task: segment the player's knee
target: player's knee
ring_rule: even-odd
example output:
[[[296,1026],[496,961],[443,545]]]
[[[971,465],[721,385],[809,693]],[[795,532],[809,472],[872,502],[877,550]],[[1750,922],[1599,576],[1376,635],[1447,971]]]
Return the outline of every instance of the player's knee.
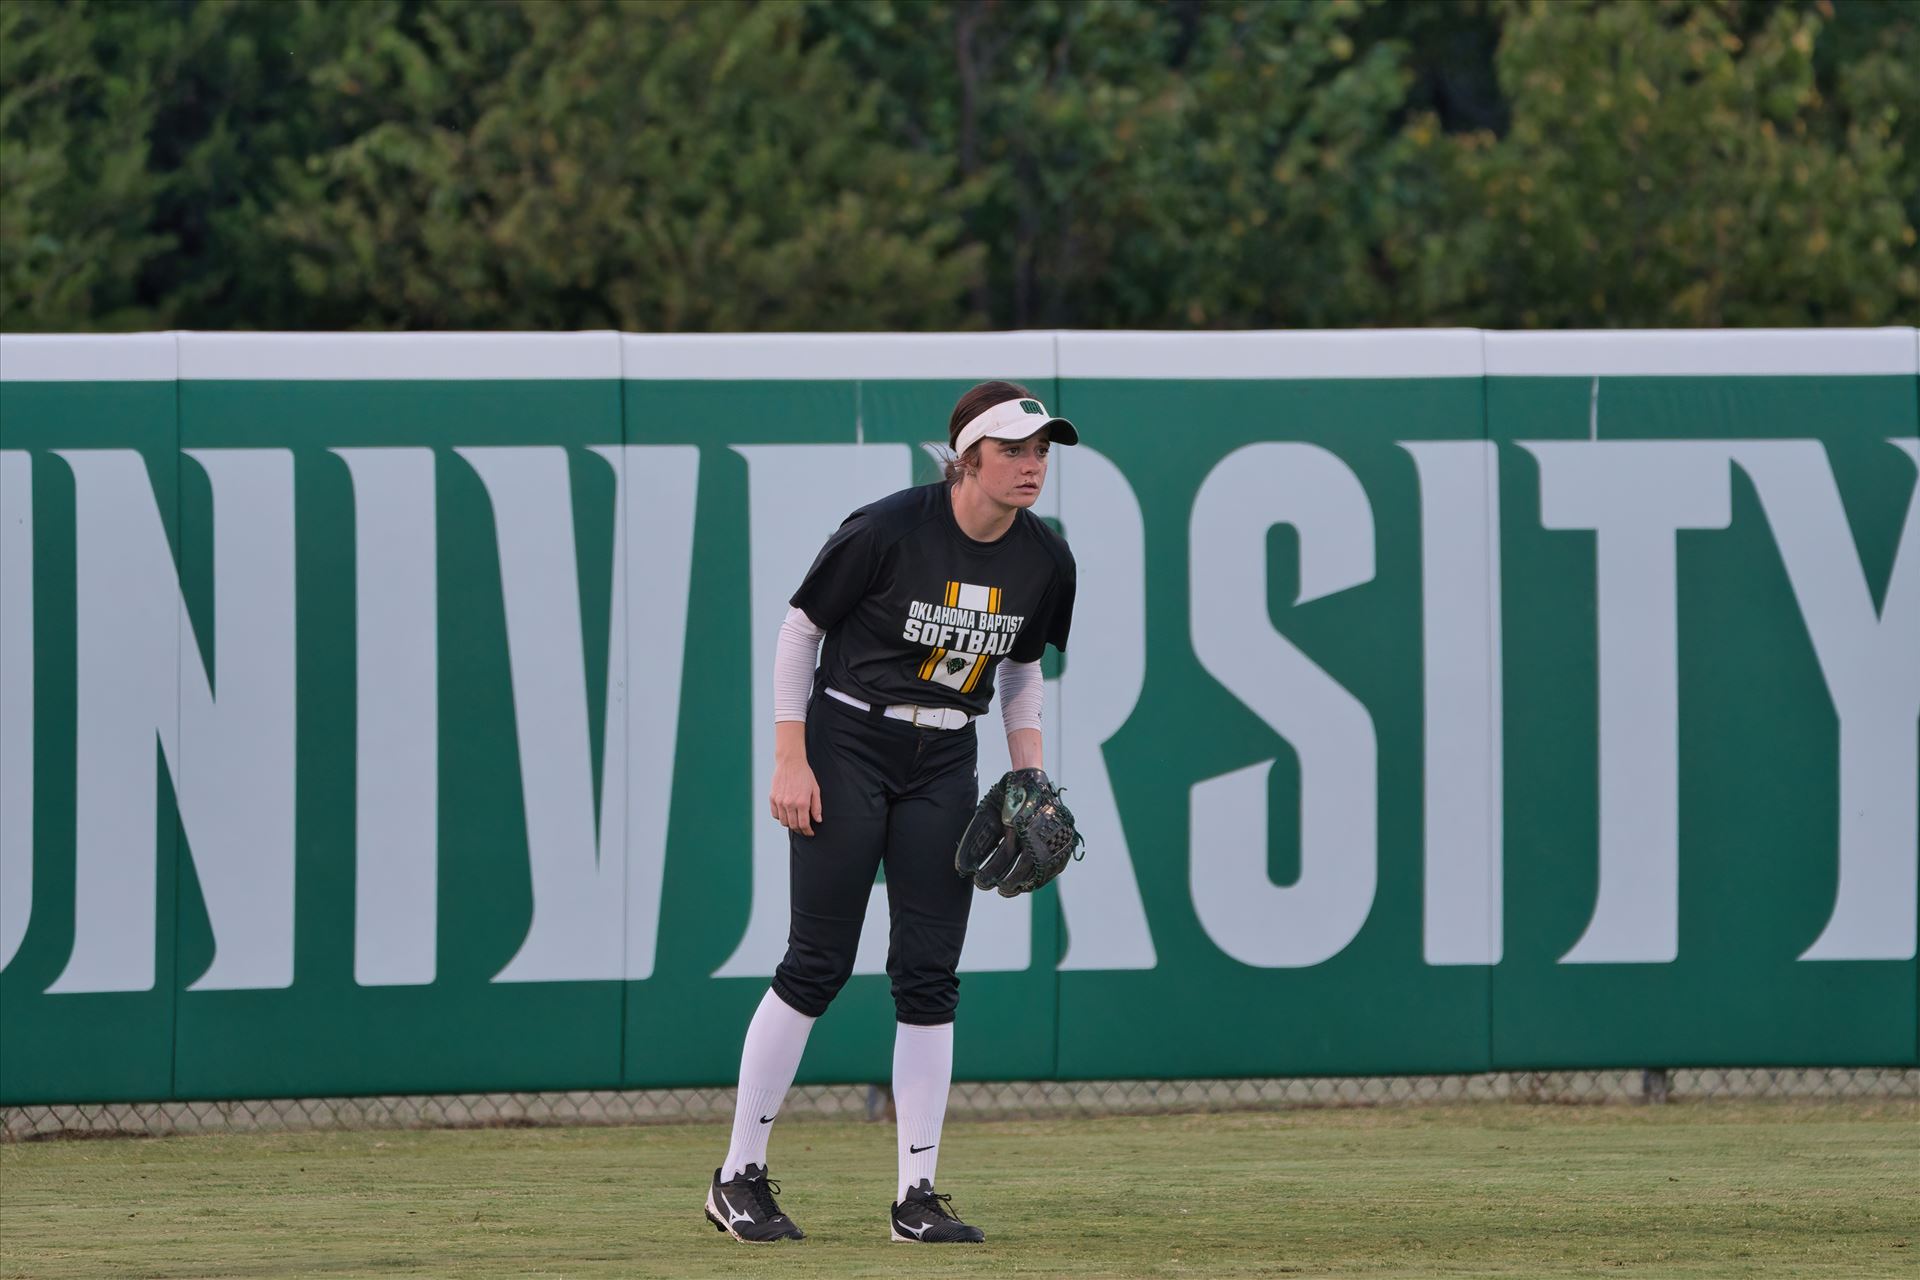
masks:
[[[850,956],[845,962],[819,961],[812,963],[799,963],[789,954],[776,971],[772,985],[779,997],[800,1013],[816,1018],[822,1015],[851,975],[852,961]]]
[[[959,979],[951,970],[899,971],[892,973],[892,989],[898,1021],[914,1025],[940,1025],[954,1020],[958,999]]]
[[[956,1018],[957,1004],[957,988],[939,997],[916,995],[910,998],[897,993],[895,997],[897,1021],[911,1025],[926,1026],[937,1026],[953,1022]]]

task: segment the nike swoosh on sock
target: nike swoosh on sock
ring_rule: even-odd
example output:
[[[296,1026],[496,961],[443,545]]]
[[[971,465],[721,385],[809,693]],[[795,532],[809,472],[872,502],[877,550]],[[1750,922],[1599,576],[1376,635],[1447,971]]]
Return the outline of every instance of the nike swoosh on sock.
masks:
[[[933,1149],[938,1144],[929,1144],[923,1147],[910,1145],[909,1149],[911,1154],[916,1154]]]

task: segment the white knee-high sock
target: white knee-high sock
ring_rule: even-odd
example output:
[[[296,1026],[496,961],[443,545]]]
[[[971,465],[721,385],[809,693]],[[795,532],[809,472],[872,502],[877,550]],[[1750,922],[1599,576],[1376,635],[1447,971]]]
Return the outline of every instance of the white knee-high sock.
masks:
[[[743,1047],[736,1110],[730,1148],[722,1167],[721,1180],[729,1180],[741,1174],[748,1164],[766,1165],[766,1153],[772,1121],[790,1088],[815,1019],[793,1009],[770,989],[760,1004],[748,1028]]]
[[[897,1117],[899,1183],[896,1202],[905,1200],[907,1190],[923,1180],[934,1185],[939,1143],[950,1091],[953,1055],[953,1024],[926,1026],[897,1023],[892,1086]]]

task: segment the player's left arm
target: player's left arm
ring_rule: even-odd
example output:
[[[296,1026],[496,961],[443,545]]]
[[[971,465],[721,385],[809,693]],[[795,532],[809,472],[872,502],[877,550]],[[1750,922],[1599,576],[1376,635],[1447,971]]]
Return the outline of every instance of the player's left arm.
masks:
[[[1044,769],[1042,732],[1038,729],[1022,728],[1010,730],[1007,737],[1011,766],[1014,771],[1028,768]]]
[[[1041,717],[1044,683],[1038,661],[1018,662],[1008,660],[1001,663],[997,676],[1003,721],[1006,729],[1010,760],[1013,769],[1042,768],[1043,747]]]

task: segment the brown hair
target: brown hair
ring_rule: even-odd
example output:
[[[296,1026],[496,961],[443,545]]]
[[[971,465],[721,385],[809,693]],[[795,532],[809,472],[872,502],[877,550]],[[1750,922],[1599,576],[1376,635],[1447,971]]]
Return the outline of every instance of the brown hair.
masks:
[[[981,413],[995,405],[1011,400],[1036,398],[1030,390],[1020,384],[1008,381],[996,380],[979,383],[961,395],[953,408],[949,426],[949,450],[953,449],[963,428]],[[977,468],[979,444],[976,440],[963,456],[953,458],[945,466],[945,479],[950,484],[956,483],[965,472]]]

